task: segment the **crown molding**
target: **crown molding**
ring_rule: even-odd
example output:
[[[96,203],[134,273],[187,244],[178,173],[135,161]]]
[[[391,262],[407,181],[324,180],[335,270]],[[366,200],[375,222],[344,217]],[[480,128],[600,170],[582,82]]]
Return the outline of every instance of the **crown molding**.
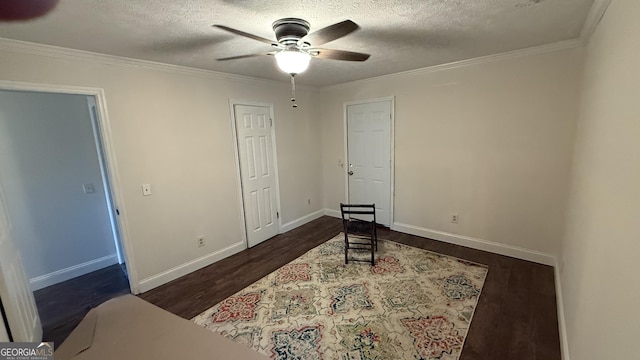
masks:
[[[612,0],[595,0],[588,14],[580,34],[580,39],[585,47],[588,43],[593,33],[594,33],[610,4]]]
[[[389,74],[327,86],[322,87],[321,90],[324,91],[375,81],[385,80],[400,77],[412,77],[442,71],[471,66],[481,64],[523,57],[554,52],[582,47],[584,42],[579,38],[567,40],[506,52],[468,59],[411,70]]]
[[[195,68],[124,57],[68,48],[10,39],[0,37],[0,51],[6,51],[68,60],[81,61],[88,61],[106,65],[133,68],[139,68],[192,76],[204,77],[213,79],[265,84],[275,86],[290,87],[289,81],[283,82],[273,80],[240,75]],[[296,86],[309,90],[317,90],[318,87],[303,85]]]
[[[286,82],[226,73],[208,70],[111,55],[10,39],[0,38],[0,50],[71,60],[85,60],[108,65],[139,68],[217,79],[265,84],[286,87],[290,85]],[[297,87],[309,90],[319,90],[324,91],[351,85],[399,77],[419,75],[515,58],[559,51],[585,46],[607,10],[611,0],[594,0],[584,24],[579,38],[495,54],[405,71],[337,84],[329,85],[320,87],[308,85],[300,85]]]

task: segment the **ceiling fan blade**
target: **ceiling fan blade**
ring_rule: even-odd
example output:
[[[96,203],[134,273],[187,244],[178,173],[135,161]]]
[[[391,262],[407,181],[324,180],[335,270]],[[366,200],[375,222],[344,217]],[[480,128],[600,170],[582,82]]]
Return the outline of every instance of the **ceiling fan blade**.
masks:
[[[235,29],[222,25],[214,25],[212,26],[226,31],[235,34],[252,39],[268,44],[274,46],[278,46],[278,43],[272,40],[267,39],[259,36],[248,33]]]
[[[308,35],[301,39],[298,43],[300,45],[305,42],[312,44],[313,46],[320,45],[324,44],[347,35],[352,32],[358,29],[360,27],[357,24],[350,20],[347,20],[334,24],[316,31]]]
[[[273,55],[277,53],[276,51],[272,51],[274,52],[260,53],[252,54],[236,56],[221,58],[215,59],[218,61],[223,61],[240,59],[247,58],[256,57],[266,55]]]
[[[317,49],[315,48],[310,50],[310,52],[317,52],[317,55],[314,57],[320,58],[337,60],[350,61],[363,61],[367,60],[370,56],[370,54],[349,51],[330,49]]]

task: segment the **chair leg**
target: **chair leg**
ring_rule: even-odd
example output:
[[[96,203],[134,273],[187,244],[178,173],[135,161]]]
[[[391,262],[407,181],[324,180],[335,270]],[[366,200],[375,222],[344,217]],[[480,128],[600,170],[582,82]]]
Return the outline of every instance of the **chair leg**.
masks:
[[[345,228],[345,243],[344,247],[345,255],[345,264],[348,264],[348,255],[349,243],[346,230]]]
[[[373,233],[375,245],[375,249],[377,252],[378,248],[378,244],[377,231],[376,226],[374,223]]]
[[[371,266],[374,266],[375,264],[374,256],[375,248],[374,239],[372,236],[371,241]]]

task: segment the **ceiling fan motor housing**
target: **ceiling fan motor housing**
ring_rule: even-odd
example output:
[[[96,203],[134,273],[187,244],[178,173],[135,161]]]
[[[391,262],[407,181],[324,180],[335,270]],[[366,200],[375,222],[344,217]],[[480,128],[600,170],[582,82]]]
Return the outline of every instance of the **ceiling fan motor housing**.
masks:
[[[288,45],[296,43],[301,38],[307,35],[310,28],[310,24],[306,21],[301,19],[295,18],[285,18],[278,20],[273,23],[273,28],[278,42],[284,45]]]

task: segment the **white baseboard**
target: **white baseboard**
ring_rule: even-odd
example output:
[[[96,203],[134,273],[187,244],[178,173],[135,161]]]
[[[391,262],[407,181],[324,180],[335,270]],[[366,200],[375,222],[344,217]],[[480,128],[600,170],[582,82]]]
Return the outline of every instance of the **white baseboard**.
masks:
[[[144,279],[140,281],[139,286],[140,292],[145,292],[202,268],[227,257],[246,249],[246,244],[241,241],[218,251],[206,255],[175,267],[160,273]]]
[[[226,248],[178,266],[153,276],[141,280],[139,286],[140,292],[145,292],[192,272],[209,265],[215,262],[232,255],[246,248],[244,242],[240,242]],[[325,208],[317,211],[281,225],[280,234],[294,229],[307,223],[317,219],[325,215]]]
[[[282,225],[280,229],[280,234],[294,229],[305,224],[322,217],[325,213],[324,209],[322,209],[317,211],[299,218],[289,222]]]
[[[33,278],[29,280],[32,291],[34,291],[83,275],[118,263],[118,259],[116,254],[112,254],[100,258],[89,261],[39,276]]]
[[[564,313],[564,305],[562,293],[560,270],[559,262],[556,262],[554,268],[557,309],[558,322],[560,338],[561,352],[562,360],[570,360],[570,355],[567,335],[565,314]]]
[[[324,215],[325,215],[337,218],[341,218],[341,213],[339,210],[335,210],[326,208],[324,210]]]
[[[471,237],[429,229],[402,223],[394,222],[390,227],[391,230],[397,231],[450,243],[471,248],[490,252],[547,265],[556,266],[556,260],[553,255],[533,250]],[[323,214],[341,219],[341,211],[325,208]]]
[[[556,262],[555,257],[552,255],[533,250],[471,237],[434,230],[401,223],[393,223],[390,228],[393,230],[441,241],[453,244],[490,252],[546,265],[555,266]]]

